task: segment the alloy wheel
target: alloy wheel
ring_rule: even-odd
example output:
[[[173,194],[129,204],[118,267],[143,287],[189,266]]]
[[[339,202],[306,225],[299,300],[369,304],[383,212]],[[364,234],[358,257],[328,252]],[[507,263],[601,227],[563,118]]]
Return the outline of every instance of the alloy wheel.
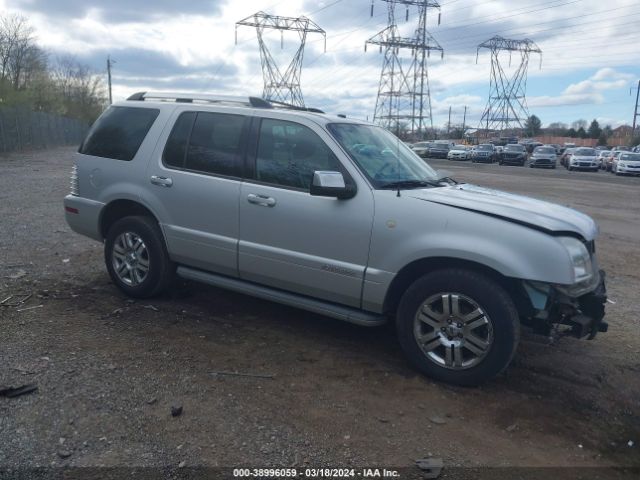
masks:
[[[443,292],[431,296],[423,303],[417,311],[414,321],[414,337],[420,349],[427,359],[442,367],[457,370],[464,370],[478,365],[490,351],[494,339],[492,321],[482,307],[472,299],[462,294],[450,292]]]

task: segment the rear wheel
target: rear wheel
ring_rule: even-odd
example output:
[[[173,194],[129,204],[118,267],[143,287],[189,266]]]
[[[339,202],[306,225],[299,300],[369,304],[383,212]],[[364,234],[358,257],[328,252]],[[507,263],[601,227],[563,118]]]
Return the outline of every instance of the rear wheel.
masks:
[[[402,297],[397,314],[397,331],[402,348],[413,365],[423,373],[437,380],[465,386],[478,385],[496,376],[506,368],[514,355],[519,338],[520,325],[518,315],[510,296],[501,286],[485,275],[470,270],[458,269],[445,269],[427,274],[412,284]]]
[[[119,289],[129,296],[139,298],[148,298],[159,294],[168,288],[175,274],[175,266],[169,258],[161,231],[156,221],[150,217],[140,216],[129,216],[116,221],[109,229],[105,243],[105,261],[107,269],[113,281]]]

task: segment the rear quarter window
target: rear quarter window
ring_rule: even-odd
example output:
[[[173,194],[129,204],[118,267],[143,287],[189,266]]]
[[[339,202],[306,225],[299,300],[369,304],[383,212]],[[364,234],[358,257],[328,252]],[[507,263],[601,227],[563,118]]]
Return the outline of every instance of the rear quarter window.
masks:
[[[130,161],[134,158],[151,127],[160,113],[159,109],[115,106],[110,108],[104,112],[91,128],[79,150],[81,154],[126,161]]]

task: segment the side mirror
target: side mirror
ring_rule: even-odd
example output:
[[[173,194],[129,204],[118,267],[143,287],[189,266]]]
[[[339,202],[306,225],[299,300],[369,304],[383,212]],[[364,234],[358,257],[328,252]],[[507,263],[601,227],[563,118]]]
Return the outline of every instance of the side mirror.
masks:
[[[342,172],[326,171],[315,171],[310,188],[310,194],[313,196],[331,197],[341,199],[349,199],[354,197],[356,193],[355,187],[346,185]]]

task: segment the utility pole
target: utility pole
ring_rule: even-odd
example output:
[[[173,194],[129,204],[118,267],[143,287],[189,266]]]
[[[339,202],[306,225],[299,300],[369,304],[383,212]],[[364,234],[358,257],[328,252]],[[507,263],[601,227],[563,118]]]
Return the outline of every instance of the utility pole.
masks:
[[[639,107],[640,91],[640,81],[639,79],[638,84],[636,96],[636,101],[634,115],[633,122],[632,137],[635,137],[635,134],[637,122],[637,118],[640,114],[638,111]]]
[[[368,45],[377,45],[384,57],[373,121],[399,135],[401,125],[406,122],[408,130],[415,136],[424,136],[427,126],[433,127],[431,97],[428,74],[428,62],[431,52],[439,52],[441,59],[445,52],[435,39],[427,30],[427,13],[432,9],[441,10],[437,0],[382,0],[387,3],[388,17],[388,26],[365,42],[365,53]],[[401,36],[396,17],[396,9],[405,8],[404,19],[408,21],[410,8],[418,11],[417,27],[412,37]],[[407,52],[404,65],[400,51]],[[440,15],[438,15],[438,25],[440,22]],[[371,11],[373,16],[373,0]]]
[[[480,122],[480,127],[485,126],[488,135],[490,129],[506,133],[518,128],[524,130],[526,120],[529,116],[526,100],[526,89],[529,60],[532,53],[540,55],[540,63],[542,52],[539,47],[530,39],[516,40],[496,36],[478,45],[477,50],[477,62],[480,49],[488,49],[491,53],[490,93],[486,107]],[[503,52],[509,52],[509,67],[511,63],[511,54],[519,56],[519,63],[514,73],[509,72],[501,60]]]
[[[451,121],[451,112],[452,108],[450,105],[449,110],[448,118],[447,131],[447,132],[448,137],[450,133]]]
[[[468,108],[465,104],[464,111],[463,121],[462,132],[462,136],[463,142],[465,138],[466,124],[466,120],[467,108]]]
[[[107,61],[108,84],[109,101],[109,105],[113,103],[112,98],[112,77],[111,72],[112,64],[116,62],[111,60],[110,56],[108,56]]]
[[[259,46],[264,85],[263,92],[263,99],[300,107],[305,107],[301,86],[301,75],[306,41],[308,33],[316,33],[324,36],[325,48],[326,53],[326,32],[315,23],[306,17],[289,17],[269,15],[262,11],[236,22],[236,45],[238,27],[243,26],[251,27],[256,29]],[[279,30],[281,34],[281,50],[284,46],[283,36],[285,31],[293,31],[298,33],[300,42],[297,50],[292,60],[284,72],[279,68],[266,43],[264,37],[264,30]]]

